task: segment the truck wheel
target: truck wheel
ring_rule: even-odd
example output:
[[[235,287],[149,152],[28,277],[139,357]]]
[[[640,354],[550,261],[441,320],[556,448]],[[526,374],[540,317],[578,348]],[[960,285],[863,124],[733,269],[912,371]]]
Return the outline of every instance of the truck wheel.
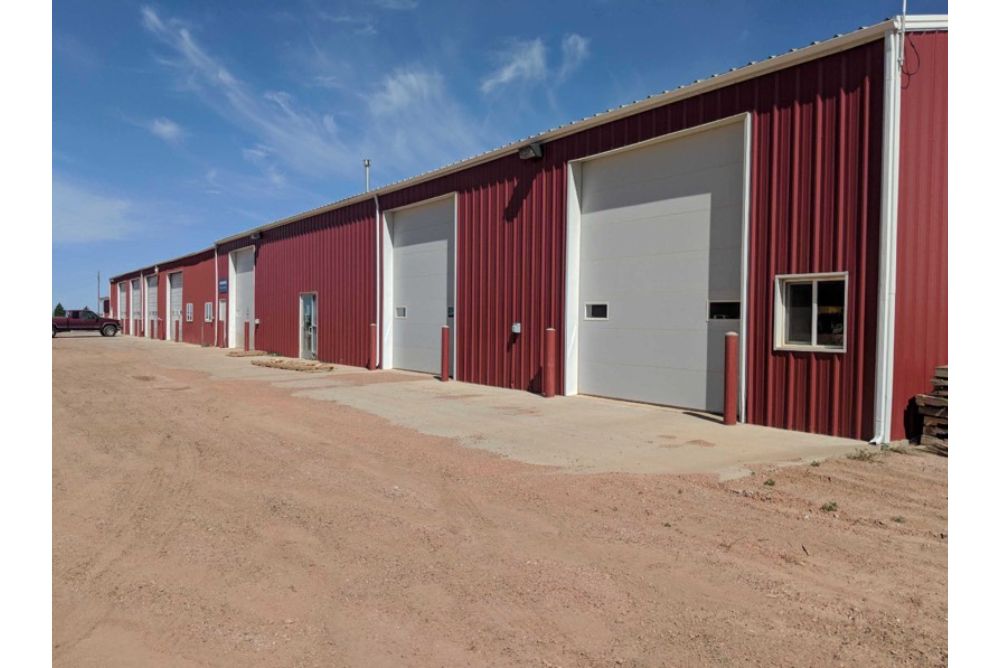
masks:
[[[108,337],[112,337],[116,335],[117,331],[116,327],[112,325],[105,325],[101,330],[102,336]]]
[[[58,330],[53,326],[52,331],[52,338],[55,338],[56,335]]]

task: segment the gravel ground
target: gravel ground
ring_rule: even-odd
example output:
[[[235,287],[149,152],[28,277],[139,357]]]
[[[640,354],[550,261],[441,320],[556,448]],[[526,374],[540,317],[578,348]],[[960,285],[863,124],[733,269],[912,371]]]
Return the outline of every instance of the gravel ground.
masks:
[[[119,339],[68,337],[53,340],[53,646],[56,665],[91,666],[702,665],[822,666],[833,665],[942,665],[947,663],[947,461],[929,454],[885,452],[872,462],[835,458],[815,466],[757,467],[753,476],[723,483],[710,476],[575,474],[514,461],[401,427],[342,404],[309,400],[268,382],[218,379],[163,363],[155,346],[139,349]]]

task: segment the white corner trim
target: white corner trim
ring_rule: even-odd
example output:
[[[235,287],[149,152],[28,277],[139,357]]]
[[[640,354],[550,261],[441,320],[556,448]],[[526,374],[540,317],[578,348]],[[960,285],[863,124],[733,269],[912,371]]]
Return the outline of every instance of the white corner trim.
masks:
[[[565,290],[564,299],[564,395],[571,396],[578,394],[579,330],[580,268],[582,207],[582,171],[581,162],[575,161],[567,164],[566,202]]]
[[[888,443],[891,439],[892,407],[892,389],[894,365],[894,342],[896,283],[896,254],[898,203],[900,100],[901,86],[898,59],[900,44],[898,21],[885,35],[884,115],[883,124],[882,188],[880,238],[878,305],[873,437],[874,443]],[[912,29],[911,18],[907,17],[907,28]]]
[[[751,205],[752,135],[752,114],[745,114],[744,134],[744,158],[741,251],[739,348],[738,416],[738,422],[747,423],[746,407],[747,397],[747,343],[748,321],[749,259],[749,244]]]

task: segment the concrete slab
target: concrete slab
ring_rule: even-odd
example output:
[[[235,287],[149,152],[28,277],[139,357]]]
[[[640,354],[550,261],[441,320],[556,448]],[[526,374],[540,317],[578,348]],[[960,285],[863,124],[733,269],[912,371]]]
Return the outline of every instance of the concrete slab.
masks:
[[[343,404],[426,434],[452,438],[464,445],[526,462],[580,472],[673,473],[712,473],[726,479],[747,475],[751,464],[791,465],[847,454],[867,444],[861,441],[748,425],[724,426],[717,415],[584,396],[544,398],[533,394],[454,381],[443,383],[428,375],[396,371],[376,371],[340,366],[328,374],[310,374],[253,366],[248,358],[227,357],[222,350],[126,338],[131,343],[157,349],[157,361],[170,366],[201,370],[221,379],[271,383],[292,390],[294,396]]]

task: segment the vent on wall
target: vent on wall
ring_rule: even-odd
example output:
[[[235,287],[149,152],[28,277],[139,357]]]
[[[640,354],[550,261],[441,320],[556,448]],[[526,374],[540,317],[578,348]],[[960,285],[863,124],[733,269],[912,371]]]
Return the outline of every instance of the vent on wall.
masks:
[[[589,303],[585,305],[585,318],[589,320],[604,320],[608,319],[608,303]]]
[[[406,318],[406,306],[397,306],[395,309],[395,318]]]

